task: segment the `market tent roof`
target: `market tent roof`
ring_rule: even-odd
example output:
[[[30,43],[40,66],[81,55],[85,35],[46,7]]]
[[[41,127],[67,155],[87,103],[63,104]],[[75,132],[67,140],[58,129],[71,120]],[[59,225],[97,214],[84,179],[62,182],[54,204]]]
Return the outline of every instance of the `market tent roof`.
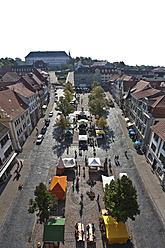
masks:
[[[136,123],[132,122],[134,123],[128,122],[127,125],[129,127],[134,125]]]
[[[65,130],[65,135],[73,135],[73,130]]]
[[[82,121],[86,123],[88,123],[88,120],[86,119],[82,119],[78,120],[78,123]]]
[[[45,109],[47,108],[47,105],[43,105],[42,108]]]
[[[108,184],[108,186],[113,179],[114,181],[114,176],[107,177],[107,176],[102,175],[103,188],[105,188],[105,185]]]
[[[129,122],[130,121],[128,117],[126,117],[125,120],[127,122]]]
[[[100,158],[88,158],[88,166],[91,167],[100,167],[101,165]]]
[[[87,135],[79,135],[79,141],[87,141],[88,140]]]
[[[104,130],[96,130],[96,135],[105,135],[105,134]]]
[[[52,182],[51,187],[50,189],[52,194],[55,194],[58,199],[59,200],[63,200],[65,195],[63,194],[66,192],[67,180],[67,176],[54,176]]]
[[[50,218],[52,219],[48,219],[44,226],[44,230],[43,239],[44,242],[63,242],[64,240],[64,232],[65,222],[65,218]]]
[[[62,169],[65,168],[64,165],[62,158],[63,157],[60,157],[57,167],[58,168]]]
[[[64,167],[67,168],[71,168],[75,166],[75,159],[73,158],[65,158],[63,159]]]
[[[113,217],[109,216],[104,216],[104,215],[102,216],[105,224],[106,230],[106,236],[108,240],[108,243],[111,244],[118,243],[123,244],[127,242],[129,237],[127,229],[125,223],[121,222],[118,223]]]
[[[79,126],[83,125],[86,126],[88,124],[86,122],[82,121],[80,123],[79,121]]]

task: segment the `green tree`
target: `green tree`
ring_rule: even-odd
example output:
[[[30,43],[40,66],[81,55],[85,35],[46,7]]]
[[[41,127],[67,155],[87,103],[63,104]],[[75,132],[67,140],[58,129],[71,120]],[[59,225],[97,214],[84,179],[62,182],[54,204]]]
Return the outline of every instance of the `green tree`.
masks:
[[[135,220],[135,216],[140,214],[139,206],[137,200],[137,192],[135,186],[133,186],[132,182],[127,176],[123,176],[121,179],[117,179],[117,181],[112,180],[110,184],[106,184],[104,194],[104,200],[105,206],[108,211],[108,214],[116,218],[117,222],[126,222],[128,218]]]
[[[44,223],[49,218],[50,214],[50,210],[55,211],[57,210],[58,202],[58,200],[55,195],[52,195],[50,190],[48,190],[45,184],[41,183],[37,186],[36,187],[35,191],[34,189],[35,200],[31,199],[29,201],[29,206],[30,204],[28,211],[30,213],[34,213],[34,211],[38,211],[37,215],[39,218],[40,224]]]
[[[92,85],[92,89],[96,87],[97,86],[101,86],[101,83],[96,81],[94,81],[94,83]]]
[[[103,128],[107,125],[107,121],[103,116],[98,120],[96,121],[96,125],[99,127]]]
[[[71,93],[72,94],[75,92],[73,84],[68,81],[66,84],[64,91],[69,90]]]
[[[103,98],[104,99],[106,95],[102,87],[100,86],[95,86],[92,91],[92,92],[89,97],[89,101],[97,98]]]
[[[96,116],[97,114],[100,118],[103,114],[106,114],[108,107],[107,108],[108,104],[108,103],[106,99],[96,98],[90,101],[89,102],[88,107],[89,105],[89,110],[92,114]]]
[[[71,102],[73,99],[73,97],[70,91],[66,89],[64,93],[65,99],[69,102]]]
[[[59,119],[57,118],[55,123],[55,127],[56,126],[61,129],[61,135],[63,139],[63,134],[65,129],[68,127],[69,127],[70,124],[68,120],[67,121],[63,114],[61,114]]]
[[[69,115],[69,114],[74,112],[74,107],[69,103],[65,97],[61,96],[59,99],[59,101],[57,101],[55,110],[61,112],[65,117]]]

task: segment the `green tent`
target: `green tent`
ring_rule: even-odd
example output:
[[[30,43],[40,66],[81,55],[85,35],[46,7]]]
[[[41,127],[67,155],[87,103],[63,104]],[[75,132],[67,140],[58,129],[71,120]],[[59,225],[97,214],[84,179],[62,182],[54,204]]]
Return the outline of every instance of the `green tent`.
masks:
[[[65,130],[65,134],[66,136],[73,135],[73,130]]]
[[[87,126],[87,123],[83,121],[82,120],[79,124],[80,127],[82,125]]]
[[[65,218],[50,218],[52,219],[48,219],[44,226],[44,230],[43,241],[46,242],[63,242],[64,240],[64,232],[65,222]]]

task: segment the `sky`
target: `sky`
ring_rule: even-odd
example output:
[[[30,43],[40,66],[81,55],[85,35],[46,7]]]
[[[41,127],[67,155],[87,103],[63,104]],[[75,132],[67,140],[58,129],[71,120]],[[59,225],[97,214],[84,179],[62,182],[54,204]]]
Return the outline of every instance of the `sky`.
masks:
[[[10,57],[14,59],[19,56],[23,61],[30,51],[64,51],[68,54],[69,50],[72,57],[91,57],[92,59],[105,60],[110,62],[123,61],[128,65],[142,65],[165,66],[165,19],[164,15],[165,5],[165,0],[101,0],[45,0],[0,0],[0,58]]]

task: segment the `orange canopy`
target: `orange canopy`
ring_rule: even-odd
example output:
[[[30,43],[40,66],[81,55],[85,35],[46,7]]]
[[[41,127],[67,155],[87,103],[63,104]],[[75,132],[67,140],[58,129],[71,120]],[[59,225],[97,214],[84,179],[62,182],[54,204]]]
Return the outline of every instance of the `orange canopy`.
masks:
[[[52,181],[51,188],[50,187],[52,194],[55,194],[58,199],[59,200],[63,200],[65,199],[65,195],[67,183],[67,176],[54,176]]]

